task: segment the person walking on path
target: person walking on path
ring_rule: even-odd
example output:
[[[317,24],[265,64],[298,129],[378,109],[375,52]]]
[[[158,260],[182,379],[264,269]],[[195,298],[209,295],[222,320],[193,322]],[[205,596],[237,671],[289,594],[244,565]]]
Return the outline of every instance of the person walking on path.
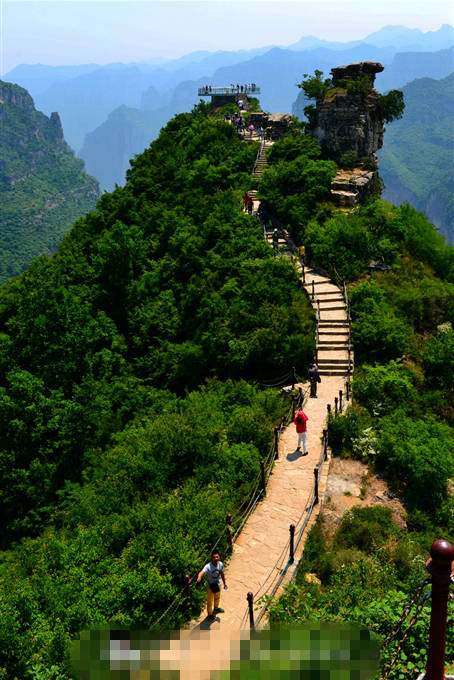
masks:
[[[276,253],[278,248],[279,242],[279,234],[277,229],[276,227],[273,231],[272,237],[273,247],[273,248]]]
[[[220,556],[218,550],[213,550],[210,562],[206,564],[197,576],[197,583],[200,583],[204,575],[207,574],[207,611],[209,620],[214,620],[217,613],[224,613],[223,609],[219,607],[221,594],[221,578],[225,589],[227,588],[224,572],[224,565],[220,560]]]
[[[316,363],[314,363],[309,370],[310,392],[310,398],[317,398],[317,384],[321,382],[321,379],[318,372],[318,367]]]
[[[307,427],[306,423],[308,419],[307,415],[300,409],[296,414],[294,420],[296,427],[296,431],[298,435],[298,441],[297,450],[300,451],[302,443],[303,447],[303,455],[307,455],[306,443]]]

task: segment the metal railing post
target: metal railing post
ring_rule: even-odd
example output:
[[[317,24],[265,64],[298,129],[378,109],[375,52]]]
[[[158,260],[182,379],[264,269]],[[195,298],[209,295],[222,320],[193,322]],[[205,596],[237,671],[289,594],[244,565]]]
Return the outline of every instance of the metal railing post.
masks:
[[[327,410],[328,418],[331,414],[331,404],[328,403],[327,406]]]
[[[295,385],[297,381],[296,370],[294,366],[292,368],[292,392],[295,388]]]
[[[338,398],[337,395],[334,399],[335,405],[335,415],[339,414],[338,413]]]
[[[341,390],[339,390],[339,412],[342,413],[343,411],[343,391]]]
[[[266,488],[265,469],[265,465],[264,461],[260,461],[261,477],[261,483],[264,496],[265,494],[266,496]]]
[[[254,597],[252,592],[248,592],[247,594],[247,598],[249,614],[250,628],[253,629],[255,628],[254,618],[253,603],[253,599]]]
[[[328,450],[327,452],[328,446],[328,431],[327,429],[323,429],[323,444],[324,456],[324,460],[327,460]]]
[[[451,578],[454,574],[454,546],[446,540],[435,540],[430,548],[431,558],[426,562],[426,567],[432,577],[431,617],[430,624],[429,645],[425,680],[444,680],[446,641],[447,608]]]
[[[186,591],[186,595],[188,602],[189,606],[191,603],[191,579],[189,575],[185,573],[184,579]]]
[[[316,300],[315,299],[315,289],[314,280],[312,280],[311,285],[312,289],[311,296],[312,301]]]
[[[314,504],[318,504],[319,502],[319,487],[318,489],[319,483],[319,470],[316,466],[316,468],[314,468],[314,496],[315,496],[314,500]]]
[[[346,383],[346,401],[348,402],[350,399],[350,383],[348,380]]]
[[[293,424],[295,417],[295,412],[296,408],[295,401],[295,395],[292,395],[292,416],[291,421]]]
[[[294,545],[295,525],[291,524],[289,528],[290,534],[290,544],[289,559],[289,563],[292,564],[294,563]]]
[[[232,528],[231,529],[232,521],[232,515],[227,513],[226,517],[227,533],[227,537],[228,543],[231,549],[233,547],[233,543]]]

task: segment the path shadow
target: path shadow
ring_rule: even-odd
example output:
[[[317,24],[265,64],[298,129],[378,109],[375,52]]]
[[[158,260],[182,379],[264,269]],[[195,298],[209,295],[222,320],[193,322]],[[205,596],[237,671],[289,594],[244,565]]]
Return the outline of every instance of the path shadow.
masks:
[[[288,453],[286,457],[288,461],[292,462],[298,459],[304,455],[302,452],[302,451],[295,450],[294,452]]]
[[[199,630],[210,630],[211,626],[215,623],[219,623],[220,622],[220,618],[216,615],[215,619],[211,619],[207,616],[204,620],[199,623],[196,627],[192,629],[192,632]]]

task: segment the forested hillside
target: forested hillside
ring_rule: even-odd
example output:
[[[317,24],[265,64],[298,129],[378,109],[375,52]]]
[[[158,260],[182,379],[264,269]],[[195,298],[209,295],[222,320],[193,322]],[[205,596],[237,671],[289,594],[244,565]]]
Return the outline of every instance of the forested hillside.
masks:
[[[84,172],[83,162],[76,158],[64,140],[60,120],[57,114],[52,114],[50,118],[35,110],[32,98],[24,89],[12,84],[0,82],[0,201],[2,206],[0,220],[0,284],[23,271],[33,258],[42,253],[50,254],[77,217],[94,208],[99,194],[98,182]]]
[[[406,103],[406,108],[402,119],[389,124],[386,135],[386,143],[380,154],[380,167],[385,186],[384,196],[392,202],[398,204],[407,201],[427,214],[430,220],[437,225],[450,242],[454,241],[454,73],[439,81],[427,78],[418,79],[407,85],[403,90]]]
[[[144,153],[134,159],[125,186],[102,196],[95,211],[78,219],[53,256],[37,258],[26,272],[0,289],[0,394],[2,551],[0,555],[0,668],[4,678],[70,678],[69,647],[71,638],[92,624],[152,628],[184,585],[183,574],[196,572],[224,527],[226,512],[236,514],[255,482],[272,437],[273,427],[289,406],[278,391],[262,388],[293,365],[303,373],[314,353],[314,316],[292,261],[273,255],[257,219],[241,211],[241,194],[249,188],[258,145],[240,140],[234,128],[200,104],[192,113],[176,115]],[[337,164],[321,159],[318,145],[293,124],[285,138],[273,145],[258,193],[288,226],[297,244],[305,244],[308,259],[347,280],[351,299],[356,361],[353,408],[330,422],[330,444],[335,454],[358,456],[386,479],[408,508],[407,530],[395,526],[387,513],[347,516],[337,535],[340,554],[320,528],[310,539],[304,567],[320,576],[320,587],[301,580],[273,608],[274,619],[358,620],[385,636],[392,628],[423,569],[423,559],[434,536],[454,537],[453,501],[448,480],[453,477],[454,253],[424,216],[408,205],[397,208],[377,199],[350,213],[337,211],[327,199]],[[196,589],[191,600],[159,624],[178,626],[198,611],[204,594]],[[410,641],[409,663],[420,662],[427,636],[422,623]],[[372,258],[388,268],[382,273],[369,273]],[[225,533],[218,547],[228,555]],[[390,679],[411,668],[399,665]]]
[[[271,622],[294,624],[312,621],[360,623],[379,634],[383,640],[391,634],[426,573],[424,566],[432,540],[442,537],[454,541],[454,499],[452,481],[454,469],[454,252],[424,215],[408,204],[398,207],[377,199],[348,214],[336,211],[330,203],[321,203],[311,219],[301,180],[301,167],[309,142],[297,134],[277,142],[268,153],[270,166],[264,173],[259,192],[281,216],[285,214],[296,243],[304,243],[309,260],[347,281],[351,305],[355,366],[353,377],[353,403],[344,414],[330,417],[328,439],[334,455],[360,460],[368,465],[370,475],[386,479],[391,497],[400,499],[407,511],[405,526],[396,524],[388,507],[361,507],[361,501],[335,523],[327,499],[326,512],[310,534],[296,580],[271,607]],[[399,635],[386,648],[382,662],[383,670],[398,652],[388,678],[408,678],[424,670],[427,654],[430,602],[426,600],[419,617],[398,653]],[[447,652],[454,654],[454,626],[449,626]],[[370,260],[378,261],[384,271],[370,271]],[[369,483],[366,472],[363,479],[364,491]]]
[[[0,568],[0,668],[5,678],[32,676],[41,679],[55,666],[67,678],[69,641],[82,628],[101,622],[148,627],[155,622],[182,587],[184,574],[197,569],[224,526],[226,512],[236,512],[255,483],[261,459],[267,455],[273,429],[288,406],[277,391],[260,390],[255,381],[271,380],[293,365],[304,368],[314,353],[313,314],[291,262],[273,256],[257,220],[241,211],[241,195],[248,187],[258,145],[241,142],[232,126],[209,116],[204,106],[171,120],[149,149],[133,161],[126,186],[101,197],[96,211],[77,221],[52,258],[39,257],[20,278],[0,289],[1,358],[0,425],[2,436],[0,504],[3,522]],[[185,608],[169,623],[177,625],[191,614]],[[194,612],[200,605],[201,592],[194,596]]]

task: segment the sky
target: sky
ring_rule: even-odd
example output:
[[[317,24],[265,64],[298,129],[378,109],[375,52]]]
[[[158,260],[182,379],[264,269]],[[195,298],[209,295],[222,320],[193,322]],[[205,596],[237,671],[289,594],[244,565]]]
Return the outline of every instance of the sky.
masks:
[[[454,0],[288,0],[268,2],[260,0],[205,0],[194,2],[175,0],[27,0],[0,0],[1,35],[0,73],[4,74],[20,63],[37,63],[54,65],[146,61],[157,57],[174,58],[196,50],[233,50],[274,45],[285,46],[297,41],[303,36],[314,35],[319,38],[342,42],[359,39],[389,24],[418,28],[425,32],[438,29],[443,23],[454,24]]]

